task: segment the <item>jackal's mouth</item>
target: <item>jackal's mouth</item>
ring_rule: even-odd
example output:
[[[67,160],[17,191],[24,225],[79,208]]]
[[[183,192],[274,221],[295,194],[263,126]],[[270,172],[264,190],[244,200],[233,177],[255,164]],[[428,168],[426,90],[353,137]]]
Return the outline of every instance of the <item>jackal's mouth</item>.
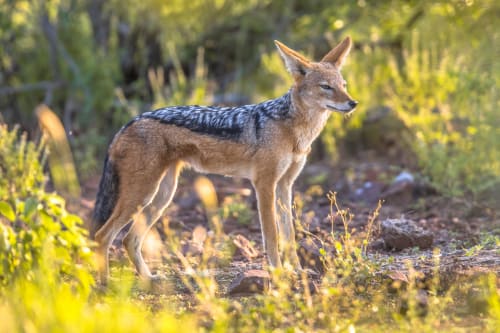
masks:
[[[326,107],[331,110],[336,112],[345,113],[349,113],[353,111],[354,111],[355,107],[341,107],[328,104],[327,103]]]

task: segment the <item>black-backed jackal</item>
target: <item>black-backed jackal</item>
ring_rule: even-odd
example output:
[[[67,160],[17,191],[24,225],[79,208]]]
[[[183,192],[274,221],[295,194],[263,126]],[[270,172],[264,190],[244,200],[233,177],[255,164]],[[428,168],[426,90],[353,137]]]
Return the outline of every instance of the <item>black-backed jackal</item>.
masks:
[[[294,84],[286,94],[278,98],[258,104],[235,107],[185,106],[169,107],[143,113],[124,126],[115,136],[109,147],[97,196],[93,218],[91,234],[98,243],[97,251],[101,284],[108,279],[108,250],[119,231],[131,222],[131,226],[124,240],[124,245],[139,274],[146,279],[154,279],[141,254],[141,248],[147,232],[160,217],[172,199],[176,189],[178,176],[185,165],[202,172],[249,178],[256,191],[264,247],[271,267],[281,267],[280,249],[285,261],[300,270],[300,265],[295,249],[295,237],[292,216],[292,185],[304,166],[312,143],[322,130],[332,111],[347,113],[353,111],[357,104],[347,93],[346,84],[340,72],[343,63],[350,50],[352,42],[349,36],[333,49],[319,62],[313,62],[279,42],[275,42],[288,70],[294,78]]]

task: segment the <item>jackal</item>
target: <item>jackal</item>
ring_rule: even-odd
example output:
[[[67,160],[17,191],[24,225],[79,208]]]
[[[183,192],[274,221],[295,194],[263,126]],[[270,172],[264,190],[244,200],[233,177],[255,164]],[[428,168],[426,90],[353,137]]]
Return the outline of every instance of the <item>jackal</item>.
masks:
[[[108,253],[110,245],[121,229],[131,222],[131,226],[123,241],[129,256],[141,277],[155,279],[145,263],[141,253],[141,248],[147,232],[160,217],[171,201],[175,191],[179,174],[184,166],[189,166],[198,171],[246,178],[251,181],[256,193],[264,248],[271,267],[282,267],[281,253],[284,260],[296,269],[301,269],[295,248],[295,236],[292,215],[292,185],[304,166],[312,143],[320,133],[332,111],[347,113],[353,111],[357,104],[346,91],[346,83],[339,71],[352,45],[352,40],[348,37],[326,54],[320,62],[313,62],[279,42],[275,43],[287,69],[294,78],[294,83],[288,92],[281,97],[257,104],[234,107],[194,106],[174,106],[143,113],[129,122],[116,134],[109,147],[97,196],[90,235],[98,242],[97,254],[100,259],[98,265],[101,283],[106,283],[109,274]]]

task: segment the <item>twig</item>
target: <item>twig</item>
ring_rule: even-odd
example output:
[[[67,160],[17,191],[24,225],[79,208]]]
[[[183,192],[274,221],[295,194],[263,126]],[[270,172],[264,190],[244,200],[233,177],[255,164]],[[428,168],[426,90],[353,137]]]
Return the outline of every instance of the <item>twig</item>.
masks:
[[[60,81],[39,81],[41,82],[22,84],[24,85],[13,87],[0,87],[0,95],[8,95],[26,92],[38,90],[48,90],[60,87],[64,83]]]
[[[40,20],[41,27],[50,45],[50,56],[54,74],[56,78],[60,75],[57,63],[57,56],[60,56],[67,64],[74,77],[77,84],[83,91],[86,102],[91,100],[90,96],[91,96],[88,86],[86,86],[82,80],[81,72],[76,62],[75,62],[59,39],[57,34],[57,30],[53,24],[50,21],[47,10],[44,6],[41,13]],[[67,121],[71,119],[71,113],[74,108],[65,108],[63,119],[64,119],[64,126],[67,132],[69,132],[70,125]],[[47,91],[50,95],[46,96],[46,100],[51,95],[51,91]]]

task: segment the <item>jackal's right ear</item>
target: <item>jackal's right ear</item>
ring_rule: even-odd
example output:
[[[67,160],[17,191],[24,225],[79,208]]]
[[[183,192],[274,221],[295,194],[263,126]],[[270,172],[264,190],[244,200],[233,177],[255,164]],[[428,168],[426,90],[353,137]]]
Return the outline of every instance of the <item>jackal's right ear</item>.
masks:
[[[289,48],[280,42],[276,40],[274,41],[281,56],[284,61],[288,71],[295,77],[299,77],[305,75],[311,67],[311,63],[308,59],[297,52]]]

